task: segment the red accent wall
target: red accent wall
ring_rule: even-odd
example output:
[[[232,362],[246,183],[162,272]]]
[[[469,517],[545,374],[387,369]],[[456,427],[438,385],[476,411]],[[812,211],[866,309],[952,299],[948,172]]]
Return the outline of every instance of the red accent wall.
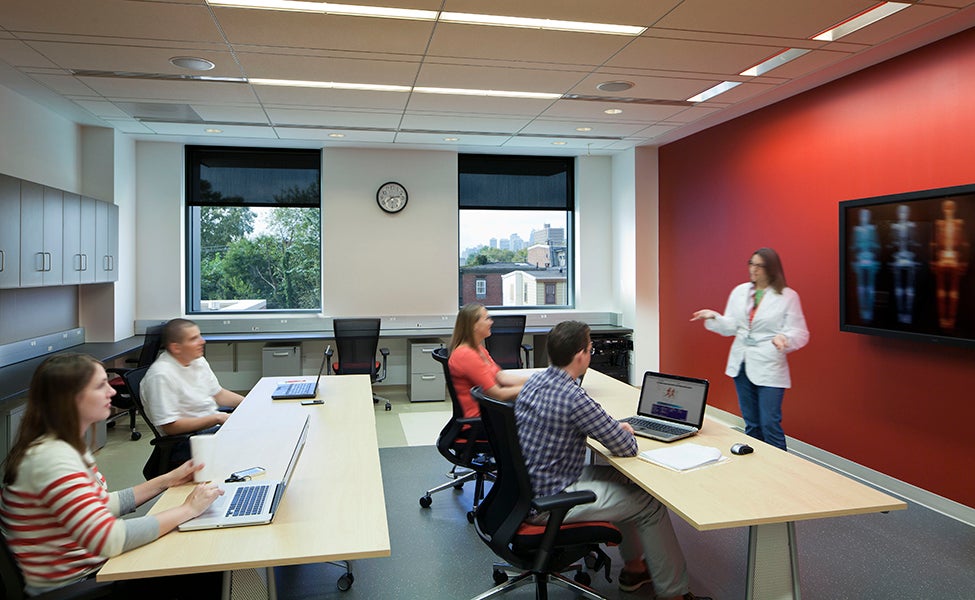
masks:
[[[794,386],[785,395],[783,424],[788,435],[963,504],[975,507],[975,430],[975,350],[840,332],[838,302],[838,202],[856,198],[975,183],[975,28],[659,149],[661,368],[666,371],[711,378],[713,405],[740,415],[732,380],[723,374],[731,338],[720,337],[687,320],[699,307],[723,311],[731,287],[747,279],[747,259],[758,246],[773,246],[781,255],[788,282],[800,295],[811,334],[809,346],[789,356]],[[974,263],[965,277],[975,277]]]

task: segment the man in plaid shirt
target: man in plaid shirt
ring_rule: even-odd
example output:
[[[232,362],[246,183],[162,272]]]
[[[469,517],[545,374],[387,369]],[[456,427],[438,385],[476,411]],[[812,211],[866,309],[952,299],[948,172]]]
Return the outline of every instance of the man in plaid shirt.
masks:
[[[592,349],[589,326],[580,322],[568,321],[557,324],[548,335],[547,347],[551,366],[531,376],[516,400],[515,412],[519,441],[528,469],[534,495],[538,497],[567,491],[588,490],[595,492],[597,499],[594,503],[577,506],[570,510],[565,521],[610,521],[622,531],[620,552],[625,563],[619,578],[619,587],[625,591],[633,591],[652,581],[658,600],[702,598],[688,592],[688,576],[684,557],[672,527],[666,507],[609,465],[585,465],[588,436],[596,439],[617,456],[636,456],[638,448],[631,425],[614,420],[579,384],[579,379],[589,367]],[[535,518],[544,522],[545,514]]]

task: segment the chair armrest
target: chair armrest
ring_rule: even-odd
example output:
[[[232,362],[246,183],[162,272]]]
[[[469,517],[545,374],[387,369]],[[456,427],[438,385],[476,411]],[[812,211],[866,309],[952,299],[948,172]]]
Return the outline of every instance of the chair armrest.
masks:
[[[118,367],[106,367],[104,371],[108,374],[115,374],[120,376],[130,371],[134,370],[134,368]]]
[[[376,382],[382,382],[386,378],[387,372],[387,363],[390,352],[389,348],[379,348],[379,352],[381,353],[382,357],[382,376],[377,375]]]
[[[460,457],[461,461],[467,465],[471,465],[477,448],[477,440],[486,440],[487,438],[482,421],[480,417],[459,418],[454,420],[461,425],[470,425],[470,429],[466,432],[467,442],[463,453]]]
[[[334,351],[332,350],[331,345],[328,345],[324,351],[326,358],[326,375],[330,375],[331,373],[332,362],[331,361]]]
[[[525,368],[532,368],[531,353],[533,350],[533,345],[529,344],[522,344],[521,347],[524,352],[525,359],[524,364]]]
[[[577,505],[593,503],[597,498],[595,493],[589,490],[583,490],[574,492],[556,494],[548,496],[536,498],[532,501],[532,507],[539,512],[550,512],[557,511],[563,508],[567,510]]]

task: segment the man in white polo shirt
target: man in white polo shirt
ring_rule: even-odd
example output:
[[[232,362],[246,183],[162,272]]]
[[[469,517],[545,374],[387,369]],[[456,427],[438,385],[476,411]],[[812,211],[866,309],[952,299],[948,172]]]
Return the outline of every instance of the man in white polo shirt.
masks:
[[[152,364],[141,383],[141,395],[149,420],[166,435],[173,435],[203,431],[216,428],[225,422],[230,414],[220,411],[220,407],[235,408],[244,399],[241,395],[221,387],[216,377],[203,355],[205,341],[198,326],[190,320],[178,318],[169,321],[164,327],[162,334],[162,343],[165,350]],[[186,448],[174,455],[172,462],[179,464],[189,458],[187,443]]]

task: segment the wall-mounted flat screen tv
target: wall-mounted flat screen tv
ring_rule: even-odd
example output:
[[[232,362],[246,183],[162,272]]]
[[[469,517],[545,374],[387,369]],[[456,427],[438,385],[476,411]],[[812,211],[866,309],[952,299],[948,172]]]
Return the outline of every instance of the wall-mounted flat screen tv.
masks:
[[[970,264],[970,249],[975,241],[975,185],[968,185],[839,202],[840,278],[840,329],[844,331],[975,347],[975,266]]]

